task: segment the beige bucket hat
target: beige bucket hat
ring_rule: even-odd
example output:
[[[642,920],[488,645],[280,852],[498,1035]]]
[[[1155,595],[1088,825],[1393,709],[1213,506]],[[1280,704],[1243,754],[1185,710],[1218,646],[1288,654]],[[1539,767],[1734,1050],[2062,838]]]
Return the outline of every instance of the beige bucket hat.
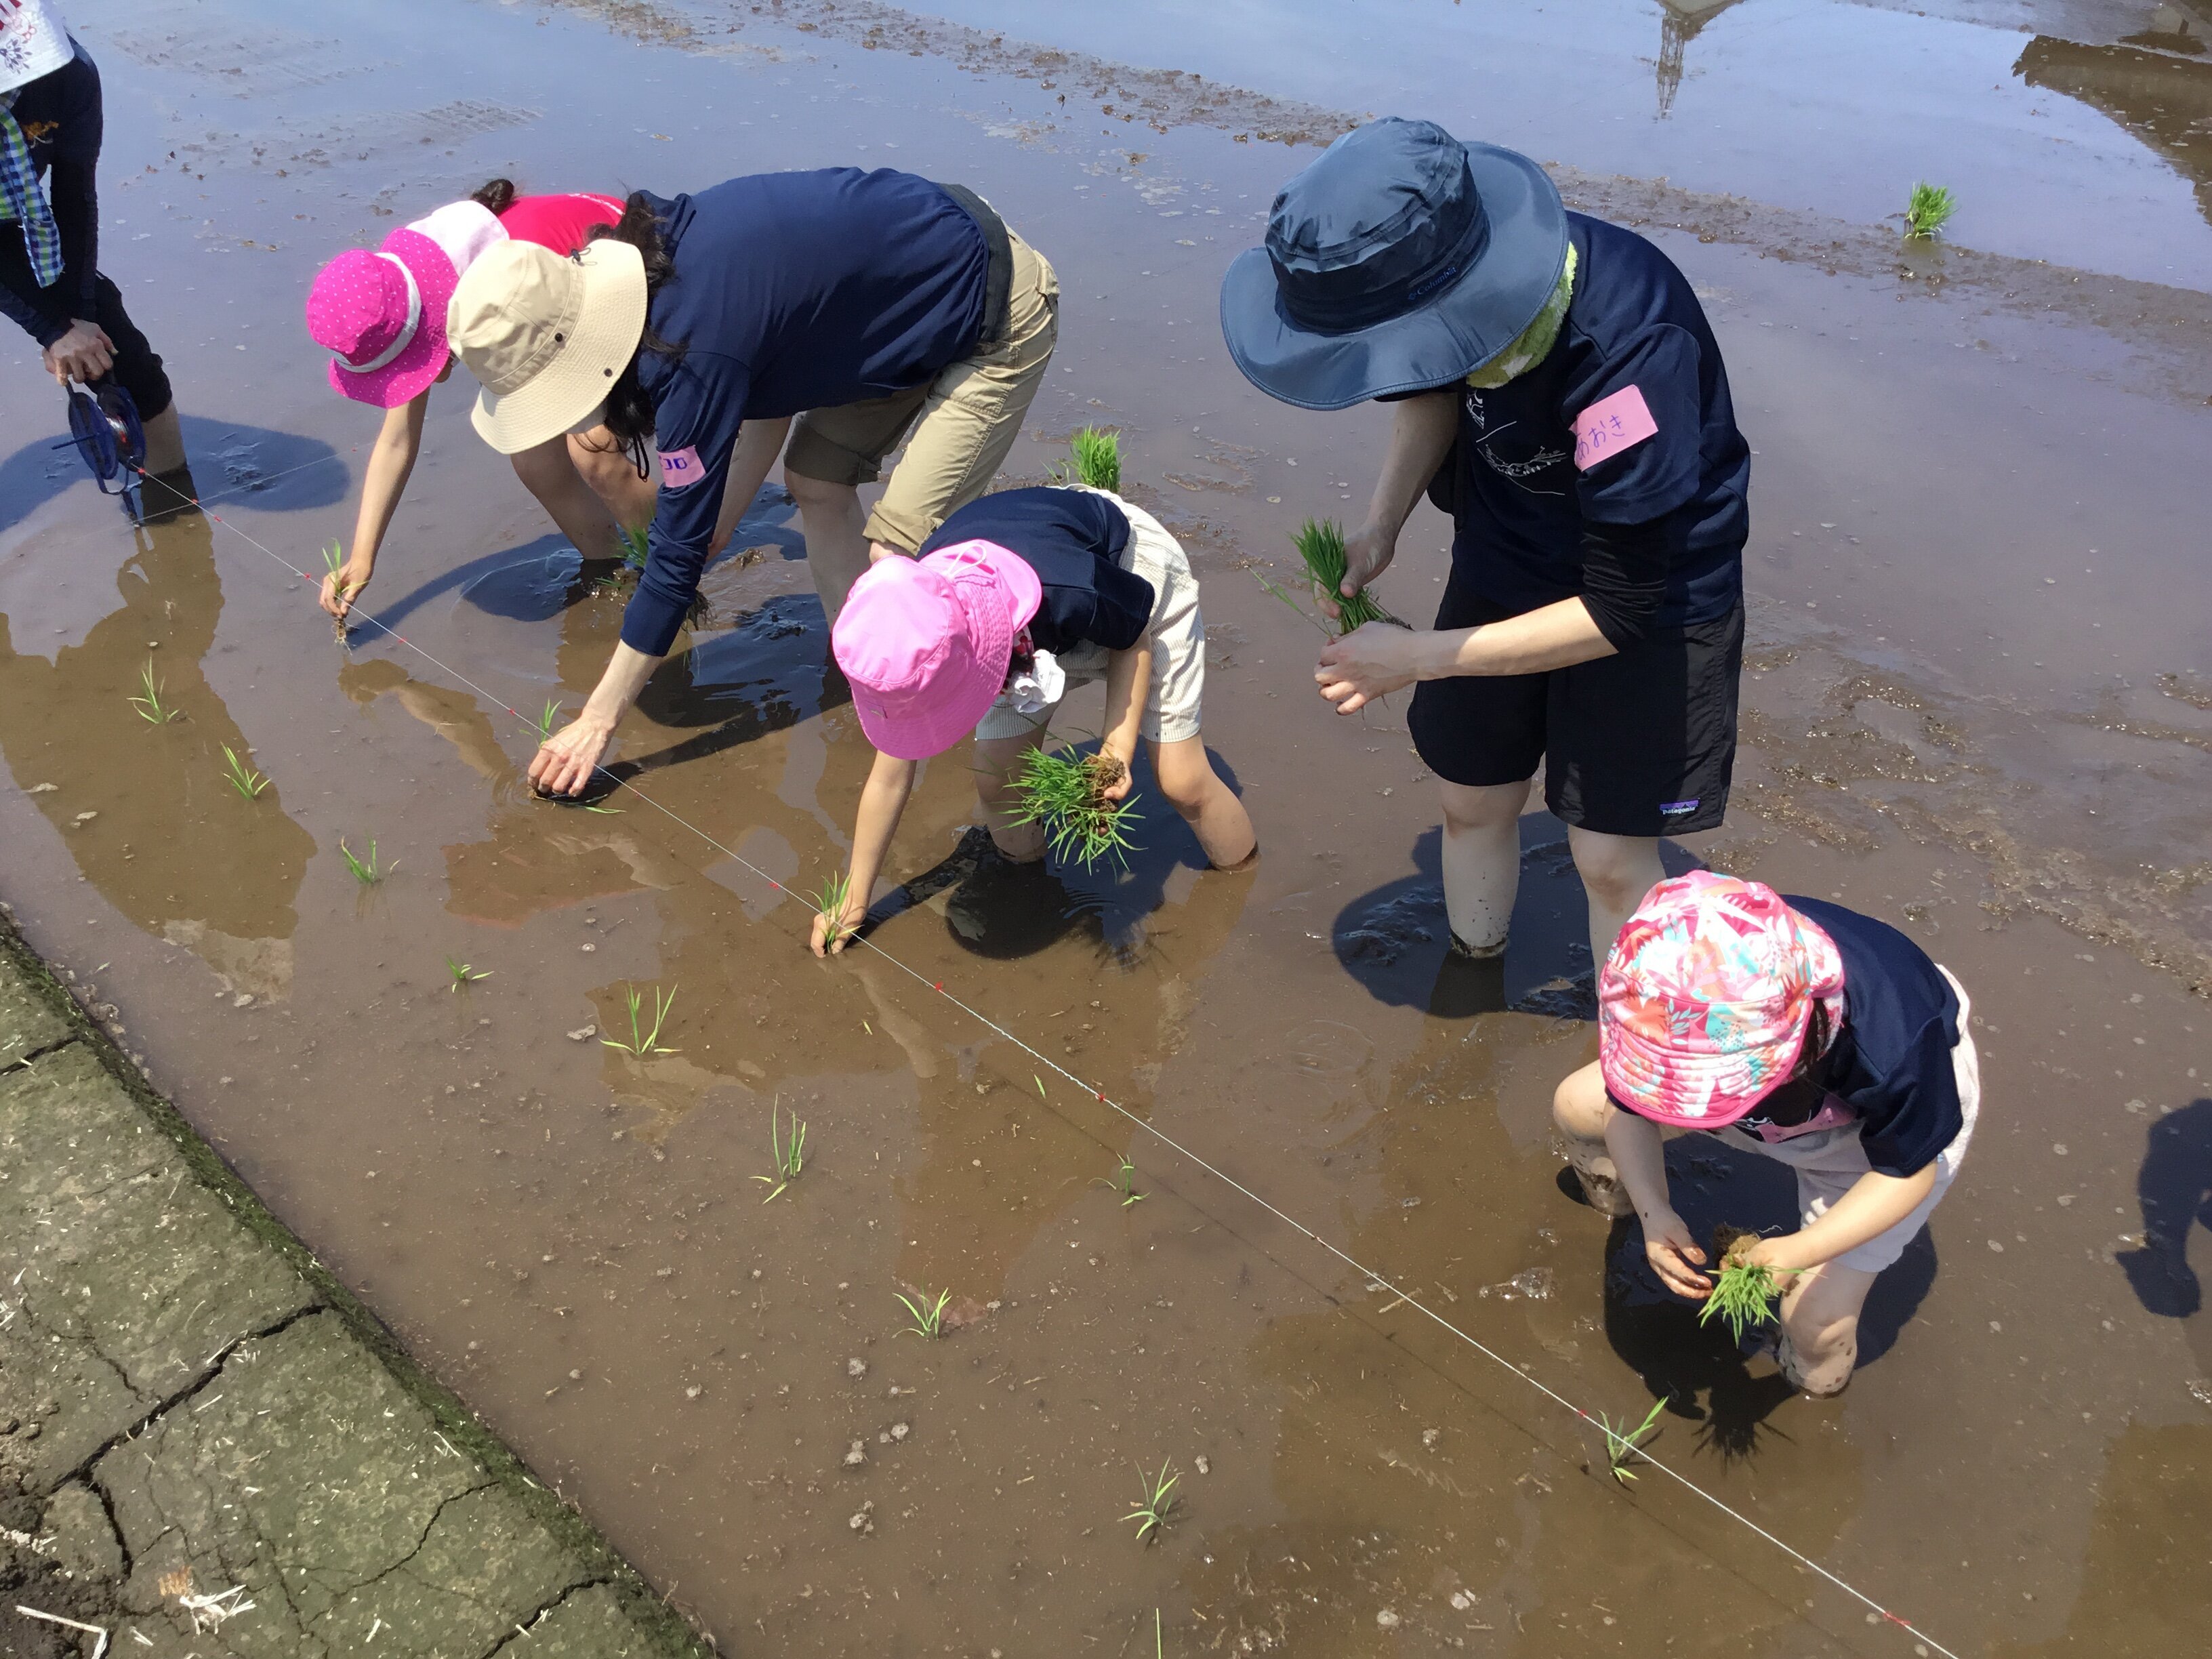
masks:
[[[447,333],[450,344],[482,386],[471,418],[477,431],[495,450],[512,455],[564,433],[599,405],[638,348],[647,315],[647,289],[641,253],[628,243],[602,238],[566,258],[537,245],[512,240],[487,250],[464,274],[448,307]]]

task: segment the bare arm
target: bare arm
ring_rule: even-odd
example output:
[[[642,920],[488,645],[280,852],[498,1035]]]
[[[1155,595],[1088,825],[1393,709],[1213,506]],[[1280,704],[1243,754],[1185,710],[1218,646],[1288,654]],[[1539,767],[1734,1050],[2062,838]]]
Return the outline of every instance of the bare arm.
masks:
[[[1116,781],[1101,792],[1106,800],[1124,799],[1130,788],[1132,771],[1151,675],[1153,649],[1148,635],[1130,649],[1110,653],[1106,685],[1106,728],[1102,737],[1102,750],[1121,762],[1121,772]]]
[[[1644,1233],[1647,1259],[1662,1282],[1677,1294],[1703,1301],[1710,1293],[1710,1285],[1699,1270],[1706,1258],[1672,1205],[1663,1161],[1663,1138],[1658,1127],[1649,1120],[1608,1104],[1604,1138],[1621,1183],[1634,1204]]]
[[[817,915],[813,928],[812,948],[817,956],[841,951],[862,918],[913,786],[917,763],[895,758],[878,751],[862,793],[856,819],[845,904],[835,916]]]
[[[541,793],[582,795],[620,720],[665,658],[647,655],[618,641],[608,667],[577,720],[554,734],[542,746],[530,766],[530,781]]]
[[[1802,1270],[1819,1266],[1868,1243],[1906,1218],[1934,1188],[1938,1167],[1932,1162],[1911,1176],[1900,1178],[1869,1170],[1814,1223],[1794,1233],[1761,1241],[1744,1255],[1748,1261],[1778,1270]]]
[[[1347,573],[1340,590],[1346,596],[1357,592],[1390,563],[1398,536],[1422,493],[1449,453],[1457,428],[1458,400],[1455,388],[1407,398],[1395,405],[1391,437],[1364,523],[1346,538]]]
[[[372,579],[380,546],[419,453],[428,396],[427,391],[405,404],[387,410],[365,468],[362,493],[349,559],[343,574],[343,593],[338,575],[325,577],[321,605],[331,615],[343,617],[351,602]]]
[[[1419,680],[1464,676],[1514,675],[1544,672],[1615,654],[1583,599],[1577,596],[1493,623],[1459,630],[1414,631],[1373,622],[1324,647],[1316,677],[1323,695],[1343,714],[1353,713],[1369,702]]]

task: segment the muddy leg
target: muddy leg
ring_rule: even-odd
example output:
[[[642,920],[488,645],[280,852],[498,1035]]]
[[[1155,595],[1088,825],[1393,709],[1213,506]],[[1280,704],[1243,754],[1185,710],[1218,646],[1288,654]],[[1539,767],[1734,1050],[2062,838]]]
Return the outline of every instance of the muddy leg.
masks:
[[[1240,864],[1256,850],[1256,835],[1244,805],[1213,771],[1200,736],[1151,745],[1155,771],[1163,794],[1195,832],[1212,865],[1219,870]]]
[[[979,738],[974,745],[975,773],[981,816],[1000,852],[1016,863],[1035,862],[1043,857],[1047,845],[1044,827],[1036,823],[1013,824],[1011,818],[1018,809],[1018,799],[1010,779],[1023,753],[1040,741],[1046,728],[1042,720],[1030,733],[1018,737],[986,739]]]
[[[584,434],[568,434],[567,446],[573,467],[619,524],[633,529],[642,528],[653,520],[656,502],[657,482],[650,477],[643,477],[606,428],[600,426]]]
[[[1570,1074],[1555,1090],[1553,1118],[1565,1144],[1565,1152],[1593,1209],[1608,1217],[1633,1214],[1634,1204],[1620,1183],[1603,1139],[1605,1121],[1611,1109],[1598,1065],[1595,1061]]]
[[[1601,970],[1621,928],[1653,886],[1664,878],[1656,839],[1615,836],[1570,826],[1569,836],[1573,858],[1586,891],[1594,975]]]
[[[1777,1358],[1785,1379],[1811,1397],[1828,1397],[1841,1393],[1851,1376],[1857,1356],[1856,1334],[1860,1312],[1877,1274],[1829,1263],[1796,1276],[1783,1298],[1780,1314],[1782,1330]]]
[[[1504,951],[1520,879],[1519,817],[1528,802],[1529,786],[1527,782],[1480,787],[1443,783],[1442,868],[1448,915],[1455,943],[1474,954],[1489,955]]]
[[[185,458],[177,408],[173,401],[166,410],[143,422],[145,471],[157,475],[184,466]]]

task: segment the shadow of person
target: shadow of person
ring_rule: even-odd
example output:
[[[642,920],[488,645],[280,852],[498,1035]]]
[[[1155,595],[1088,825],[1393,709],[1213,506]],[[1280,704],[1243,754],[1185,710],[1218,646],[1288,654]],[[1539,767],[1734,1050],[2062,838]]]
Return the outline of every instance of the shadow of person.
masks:
[[[231,501],[262,511],[300,511],[329,507],[345,498],[350,477],[338,452],[319,439],[185,414],[179,424],[198,498],[218,507]],[[0,533],[4,533],[66,490],[89,481],[89,474],[68,443],[65,422],[58,422],[52,434],[28,440],[0,463]],[[52,410],[58,418],[66,413],[58,391]],[[162,504],[149,500],[143,505],[151,511]]]
[[[2192,1231],[2200,1224],[2212,1230],[2212,1098],[2201,1097],[2164,1116],[2150,1127],[2136,1184],[2142,1223],[2142,1244],[2116,1257],[2143,1309],[2162,1317],[2189,1320],[2202,1310],[2202,1285],[2186,1255]]]

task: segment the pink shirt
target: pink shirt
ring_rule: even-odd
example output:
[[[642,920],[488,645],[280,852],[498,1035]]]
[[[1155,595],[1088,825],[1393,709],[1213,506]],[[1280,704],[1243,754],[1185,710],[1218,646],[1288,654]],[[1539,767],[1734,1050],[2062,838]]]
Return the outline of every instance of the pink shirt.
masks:
[[[592,228],[617,223],[624,206],[618,198],[598,194],[574,193],[518,197],[499,219],[510,238],[536,244],[565,257],[581,246]]]

